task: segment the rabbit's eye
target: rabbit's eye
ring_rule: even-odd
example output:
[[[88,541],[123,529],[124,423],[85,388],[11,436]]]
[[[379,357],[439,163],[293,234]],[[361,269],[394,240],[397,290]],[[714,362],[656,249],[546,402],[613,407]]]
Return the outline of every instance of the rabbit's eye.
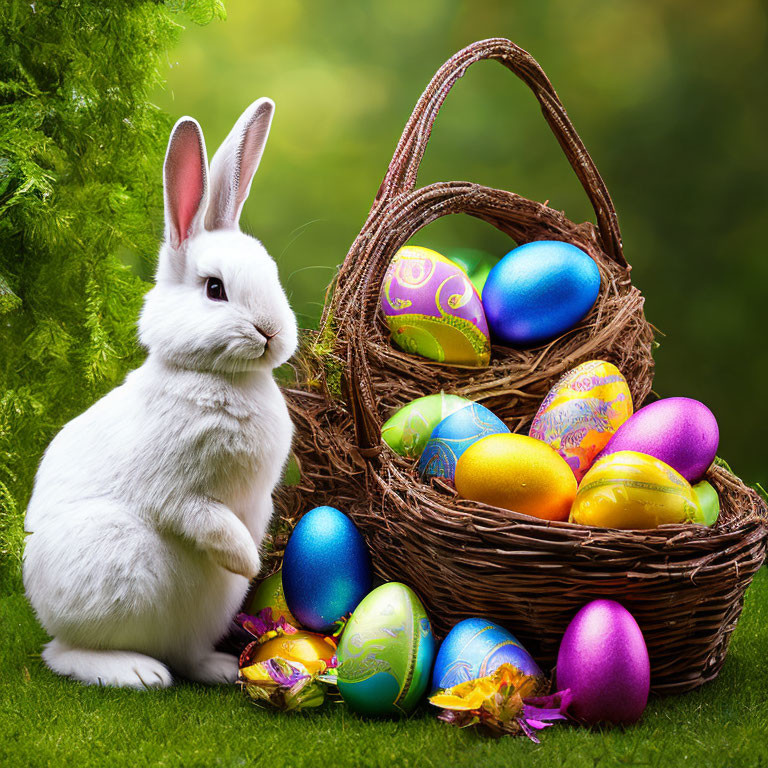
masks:
[[[210,277],[206,281],[206,292],[209,299],[217,301],[228,301],[224,286],[223,281],[218,278]]]

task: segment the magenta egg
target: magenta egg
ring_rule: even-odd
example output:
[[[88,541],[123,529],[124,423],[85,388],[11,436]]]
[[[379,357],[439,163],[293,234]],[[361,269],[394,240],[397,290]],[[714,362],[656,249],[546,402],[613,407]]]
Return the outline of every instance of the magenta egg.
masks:
[[[560,645],[557,661],[556,676],[558,690],[570,689],[573,697],[568,713],[589,725],[604,722],[627,724],[638,721],[646,707],[650,685],[650,665],[648,651],[641,631],[633,616],[619,603],[611,600],[601,599],[590,602],[580,609],[567,628]]]
[[[716,419],[707,406],[694,399],[683,397],[672,397],[659,400],[643,407],[621,425],[606,445],[600,456],[627,450],[643,453],[656,457],[672,467],[691,483],[695,483],[702,479],[715,457],[719,441],[719,431]]]

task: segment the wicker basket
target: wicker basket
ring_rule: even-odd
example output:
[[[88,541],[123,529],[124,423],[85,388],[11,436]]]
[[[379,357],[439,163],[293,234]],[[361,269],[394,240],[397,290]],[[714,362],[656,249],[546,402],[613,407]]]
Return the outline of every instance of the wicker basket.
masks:
[[[439,70],[419,101],[407,125],[365,225],[350,249],[327,301],[319,332],[307,336],[299,359],[301,389],[285,390],[297,429],[296,452],[303,470],[301,485],[281,491],[276,502],[286,527],[275,541],[277,553],[291,524],[310,507],[329,502],[349,512],[367,539],[378,575],[411,584],[424,600],[438,634],[444,634],[457,620],[473,615],[486,616],[510,628],[544,665],[551,665],[567,623],[585,602],[602,596],[619,600],[634,614],[644,632],[651,657],[653,691],[687,691],[714,677],[722,664],[747,586],[766,556],[766,513],[760,498],[724,468],[714,468],[709,477],[720,493],[722,512],[718,527],[668,526],[648,531],[616,531],[543,521],[458,498],[448,486],[423,484],[412,461],[396,456],[379,440],[382,421],[395,409],[419,396],[443,390],[483,402],[515,431],[525,430],[550,386],[564,372],[584,360],[598,358],[614,362],[625,374],[637,406],[650,394],[652,330],[643,316],[643,299],[630,282],[615,212],[602,180],[542,70],[531,56],[506,39],[477,42],[455,55]],[[487,221],[521,243],[539,239],[568,240],[588,252],[600,268],[602,287],[597,303],[582,324],[545,346],[526,350],[493,347],[491,365],[485,369],[451,367],[416,358],[395,348],[377,311],[380,284],[392,255],[424,225],[449,213],[465,213]],[[482,59],[497,59],[532,89],[548,122],[593,204],[598,225],[572,223],[561,213],[511,193],[466,182],[438,183],[416,190],[416,175],[434,120],[450,88],[471,64]]]

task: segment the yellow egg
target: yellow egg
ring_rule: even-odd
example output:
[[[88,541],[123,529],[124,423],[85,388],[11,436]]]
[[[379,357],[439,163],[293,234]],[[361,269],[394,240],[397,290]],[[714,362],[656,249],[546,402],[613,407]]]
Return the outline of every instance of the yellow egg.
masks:
[[[304,631],[299,631],[294,634],[286,634],[268,640],[258,647],[249,663],[253,664],[273,658],[280,658],[293,662],[299,662],[311,673],[323,671],[329,660],[336,654],[336,647],[322,636]]]
[[[562,457],[544,442],[524,435],[504,433],[487,436],[470,445],[460,457],[455,471],[455,483],[458,493],[465,498],[548,520],[566,520],[577,489],[577,484],[573,473]]]
[[[585,475],[580,485],[571,510],[570,521],[578,524],[621,529],[645,529],[664,524],[695,522],[702,521],[702,512],[691,485],[673,468],[655,457],[632,451],[620,451],[599,459]]]

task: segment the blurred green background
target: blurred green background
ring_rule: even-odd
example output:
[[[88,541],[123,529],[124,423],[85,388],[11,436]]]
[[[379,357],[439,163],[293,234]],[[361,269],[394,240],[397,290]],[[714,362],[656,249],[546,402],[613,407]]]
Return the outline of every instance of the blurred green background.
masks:
[[[211,155],[244,107],[259,96],[270,95],[278,104],[272,135],[243,217],[245,227],[262,240],[278,262],[293,305],[303,326],[317,322],[326,286],[362,224],[413,105],[438,66],[458,49],[476,39],[505,35],[532,53],[544,67],[605,179],[617,207],[634,280],[647,297],[647,317],[664,334],[658,351],[655,389],[661,396],[684,395],[704,400],[717,415],[721,429],[721,453],[748,482],[768,483],[763,442],[768,411],[765,405],[768,260],[763,235],[768,212],[768,154],[764,132],[768,117],[768,7],[759,0],[702,3],[691,0],[419,0],[280,0],[226,0],[228,19],[202,28],[191,25],[167,60],[167,87],[156,94],[155,102],[175,118],[187,113],[201,120]],[[454,90],[438,120],[419,181],[467,179],[506,189],[549,203],[576,221],[593,218],[587,201],[526,87],[496,63],[475,66]],[[501,255],[513,245],[487,224],[461,217],[446,217],[423,232],[419,242],[437,247],[470,246]],[[148,277],[154,254],[141,254],[135,269]]]

